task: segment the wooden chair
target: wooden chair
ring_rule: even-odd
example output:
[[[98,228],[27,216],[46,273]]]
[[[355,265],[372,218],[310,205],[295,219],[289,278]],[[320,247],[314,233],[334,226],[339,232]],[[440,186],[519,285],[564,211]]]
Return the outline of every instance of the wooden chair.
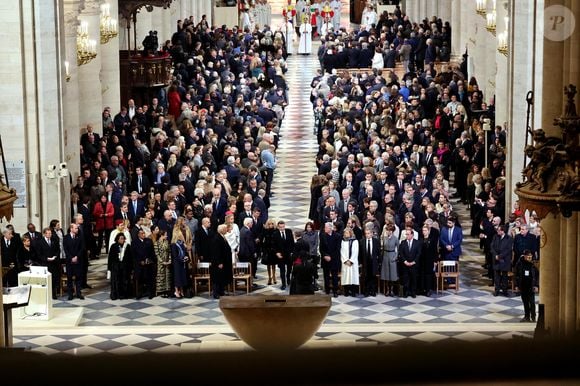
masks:
[[[200,262],[196,264],[196,269],[192,277],[194,286],[194,295],[197,295],[198,282],[206,282],[208,290],[209,296],[211,296],[211,288],[210,267],[211,263],[207,262]]]
[[[449,288],[453,288],[456,294],[459,290],[459,262],[452,260],[443,260],[438,262],[437,266],[436,277],[437,293],[445,291],[445,281],[449,279],[454,281],[446,286]]]
[[[66,269],[66,264],[61,264],[61,268],[60,285],[59,291],[60,293],[60,297],[64,296],[63,295],[63,290],[67,290],[68,292],[68,281]],[[73,286],[75,277],[73,274]]]
[[[241,286],[241,287],[246,289],[246,293],[249,294],[252,287],[252,268],[250,262],[236,262],[233,266],[233,293],[235,296],[236,289]]]

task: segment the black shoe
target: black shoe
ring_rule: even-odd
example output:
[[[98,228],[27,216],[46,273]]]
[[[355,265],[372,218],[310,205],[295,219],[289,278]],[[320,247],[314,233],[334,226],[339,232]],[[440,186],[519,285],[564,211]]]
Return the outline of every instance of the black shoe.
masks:
[[[84,300],[86,298],[82,295],[77,295],[77,298],[81,300]]]
[[[334,292],[333,295],[334,298],[337,298],[338,297],[338,293]]]
[[[111,295],[110,299],[112,300],[116,300],[119,298],[115,297],[112,297]]]
[[[416,298],[416,295],[414,294],[411,295],[412,298]]]
[[[286,289],[286,285],[284,283],[280,288],[281,290],[285,290]]]
[[[57,296],[55,295],[53,295],[52,298],[53,300],[57,300]]]
[[[426,297],[430,297],[432,295],[432,291],[430,290],[426,292],[425,295]]]
[[[520,320],[521,323],[526,322],[530,322],[530,319],[525,317]]]
[[[535,323],[536,321],[536,319],[535,314],[533,317],[532,315],[530,321]]]
[[[149,299],[153,299],[154,297],[154,295],[149,295],[148,297]]]
[[[213,297],[215,299],[220,299],[220,296],[218,294],[214,294]]]
[[[91,285],[85,284],[80,287],[83,289],[93,289],[93,287]]]
[[[68,298],[68,300],[73,300],[74,299],[73,295],[69,295]]]

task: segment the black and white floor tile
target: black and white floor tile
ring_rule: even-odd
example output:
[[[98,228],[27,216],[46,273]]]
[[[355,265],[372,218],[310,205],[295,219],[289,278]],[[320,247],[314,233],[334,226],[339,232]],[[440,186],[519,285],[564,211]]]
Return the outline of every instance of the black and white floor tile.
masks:
[[[164,352],[184,350],[241,349],[247,348],[236,336],[224,319],[216,300],[210,299],[206,291],[190,299],[168,299],[159,297],[149,300],[110,300],[105,276],[107,263],[104,258],[91,262],[90,281],[94,288],[85,292],[86,300],[56,301],[54,308],[83,307],[83,316],[78,325],[65,328],[55,326],[49,321],[25,326],[15,323],[14,345],[47,354],[64,353],[76,355],[87,355],[104,352],[127,354],[149,351]],[[533,335],[534,323],[519,323],[523,311],[519,297],[493,297],[487,279],[483,279],[481,265],[483,261],[478,242],[465,234],[465,251],[461,263],[460,292],[447,291],[431,297],[395,298],[382,296],[365,298],[339,297],[333,299],[333,305],[321,329],[306,346],[373,344],[400,344],[406,342],[433,342],[449,340],[476,341],[492,339],[511,339],[514,335],[528,337]],[[307,56],[291,55],[288,60],[289,70],[286,75],[289,86],[289,103],[281,129],[281,139],[277,154],[279,161],[274,180],[272,206],[269,212],[272,218],[285,220],[289,228],[303,228],[308,216],[310,178],[315,172],[316,139],[312,133],[313,119],[309,97],[311,80],[318,65],[315,54]],[[277,286],[267,286],[264,266],[259,265],[256,294],[274,294],[285,293]],[[467,210],[457,203],[456,208],[465,223],[469,222]]]

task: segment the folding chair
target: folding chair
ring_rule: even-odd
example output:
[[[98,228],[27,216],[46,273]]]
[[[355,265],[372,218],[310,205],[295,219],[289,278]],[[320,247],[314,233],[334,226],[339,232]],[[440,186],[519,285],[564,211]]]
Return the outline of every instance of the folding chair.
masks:
[[[210,267],[211,263],[207,262],[199,262],[197,264],[195,272],[192,277],[194,286],[194,295],[197,295],[198,282],[203,282],[207,283],[207,285],[209,296],[211,296],[211,288]]]
[[[449,282],[447,286],[449,288],[453,288],[457,294],[459,287],[459,262],[452,260],[444,260],[438,262],[437,267],[436,277],[437,285],[437,293],[445,291],[445,282],[450,279],[454,282]]]
[[[233,266],[233,293],[235,296],[236,289],[240,286],[246,289],[246,293],[249,294],[252,286],[252,272],[251,263],[247,262],[236,262]]]

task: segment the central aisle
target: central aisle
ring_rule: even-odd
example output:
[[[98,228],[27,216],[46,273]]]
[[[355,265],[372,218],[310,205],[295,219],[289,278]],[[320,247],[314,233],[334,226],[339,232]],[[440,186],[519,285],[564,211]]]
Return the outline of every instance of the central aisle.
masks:
[[[280,129],[280,144],[277,152],[278,164],[274,177],[272,188],[274,195],[271,199],[271,206],[269,210],[269,216],[277,221],[284,220],[288,228],[295,229],[303,229],[308,217],[310,198],[310,184],[312,177],[316,172],[315,156],[318,148],[316,137],[313,133],[314,120],[311,103],[309,99],[311,81],[315,74],[318,64],[317,58],[315,54],[309,55],[289,55],[288,60],[288,70],[285,75],[288,86],[288,105],[285,111],[285,116]]]

